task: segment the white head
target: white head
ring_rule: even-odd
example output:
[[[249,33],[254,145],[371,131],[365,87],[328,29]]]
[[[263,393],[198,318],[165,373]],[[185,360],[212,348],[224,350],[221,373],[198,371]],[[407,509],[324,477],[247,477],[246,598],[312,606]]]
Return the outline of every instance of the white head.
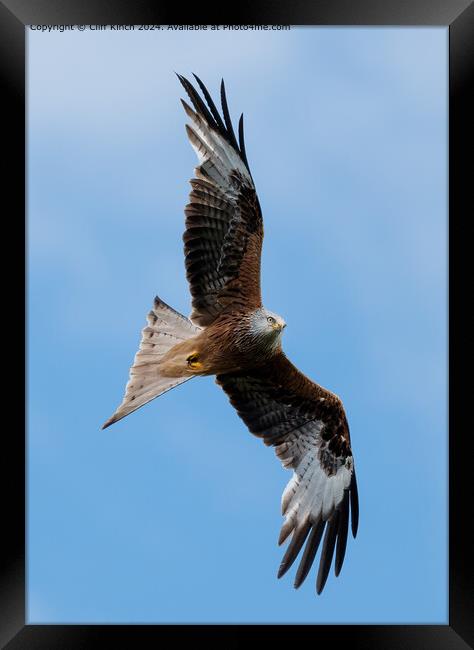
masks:
[[[278,343],[283,330],[286,326],[286,324],[282,317],[262,307],[253,312],[250,324],[250,331],[253,337],[260,339],[272,347]]]

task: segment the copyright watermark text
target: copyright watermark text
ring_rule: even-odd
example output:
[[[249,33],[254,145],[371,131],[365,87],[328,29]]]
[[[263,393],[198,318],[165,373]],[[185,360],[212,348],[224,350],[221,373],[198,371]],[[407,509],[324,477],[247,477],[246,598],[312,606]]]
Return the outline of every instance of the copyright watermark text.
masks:
[[[28,26],[31,31],[44,32],[48,33],[52,32],[81,31],[176,31],[283,31],[290,30],[290,25],[104,25],[98,24],[96,25],[30,25]]]

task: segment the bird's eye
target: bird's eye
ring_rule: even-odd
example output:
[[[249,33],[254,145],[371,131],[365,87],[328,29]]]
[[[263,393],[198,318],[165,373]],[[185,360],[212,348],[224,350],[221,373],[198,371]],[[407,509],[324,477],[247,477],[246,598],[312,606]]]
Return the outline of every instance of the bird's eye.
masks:
[[[266,318],[268,323],[273,325],[276,322],[274,318],[270,316]]]

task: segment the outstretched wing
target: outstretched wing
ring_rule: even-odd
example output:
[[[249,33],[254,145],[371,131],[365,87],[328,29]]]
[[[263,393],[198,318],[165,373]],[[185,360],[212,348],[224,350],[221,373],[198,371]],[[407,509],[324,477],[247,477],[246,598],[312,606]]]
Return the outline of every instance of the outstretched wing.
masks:
[[[239,144],[236,139],[230,119],[223,80],[221,86],[222,118],[203,83],[195,76],[209,108],[205,104],[191,83],[182,76],[178,75],[193,105],[195,110],[182,100],[183,105],[192,124],[185,126],[189,139],[198,156],[199,164],[191,181],[190,203],[185,207],[186,229],[184,235],[186,272],[192,297],[191,321],[201,326],[208,326],[225,310],[251,310],[261,306],[260,281],[260,261],[263,236],[263,226],[261,210],[247,162],[243,133],[243,115],[239,122]]]
[[[219,375],[216,380],[228,395],[232,404],[251,432],[264,440],[265,444],[275,446],[275,450],[284,467],[293,469],[294,473],[282,496],[282,513],[286,517],[278,540],[281,545],[292,532],[292,538],[281,563],[278,577],[282,576],[291,566],[306,542],[294,583],[296,588],[300,586],[310,570],[325,530],[316,583],[317,594],[321,593],[326,581],[335,551],[335,575],[339,575],[345,555],[350,510],[353,537],[356,536],[358,524],[358,495],[348,426],[343,407],[338,397],[309,380],[281,353],[265,366],[250,372]]]

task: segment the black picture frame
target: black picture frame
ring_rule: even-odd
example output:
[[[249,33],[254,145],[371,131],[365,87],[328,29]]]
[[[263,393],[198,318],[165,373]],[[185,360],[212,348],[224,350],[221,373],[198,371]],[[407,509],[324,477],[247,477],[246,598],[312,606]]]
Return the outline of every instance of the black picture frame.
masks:
[[[307,635],[312,644],[350,643],[352,648],[419,648],[461,650],[474,644],[473,570],[470,560],[474,546],[473,534],[468,532],[471,511],[473,440],[468,414],[471,383],[469,370],[472,348],[472,322],[466,316],[466,302],[471,302],[472,284],[468,269],[470,238],[465,235],[472,212],[469,194],[474,144],[468,126],[474,112],[472,86],[474,63],[474,4],[472,0],[336,0],[315,0],[312,4],[299,2],[264,5],[229,7],[225,19],[202,5],[186,9],[186,23],[329,25],[380,25],[449,26],[449,471],[449,621],[447,625],[344,625],[278,626],[278,639],[291,643],[296,635]],[[2,495],[4,560],[0,577],[0,644],[9,649],[40,648],[139,647],[160,641],[169,635],[182,642],[213,641],[226,648],[239,647],[249,640],[268,644],[272,632],[265,626],[70,625],[25,625],[25,438],[17,423],[16,411],[9,410],[10,424],[4,426],[3,447]],[[0,57],[2,86],[5,90],[3,133],[4,151],[3,177],[5,181],[3,199],[9,199],[9,208],[4,210],[4,243],[17,242],[20,249],[25,251],[25,24],[166,24],[179,21],[179,8],[168,3],[137,0],[133,2],[98,0],[3,0],[0,4]],[[24,264],[19,264],[19,272],[4,274],[9,325],[15,336],[22,312],[25,320],[24,294],[16,287],[13,278],[25,284]],[[11,334],[4,339],[12,357],[11,365],[18,367],[18,344]]]

